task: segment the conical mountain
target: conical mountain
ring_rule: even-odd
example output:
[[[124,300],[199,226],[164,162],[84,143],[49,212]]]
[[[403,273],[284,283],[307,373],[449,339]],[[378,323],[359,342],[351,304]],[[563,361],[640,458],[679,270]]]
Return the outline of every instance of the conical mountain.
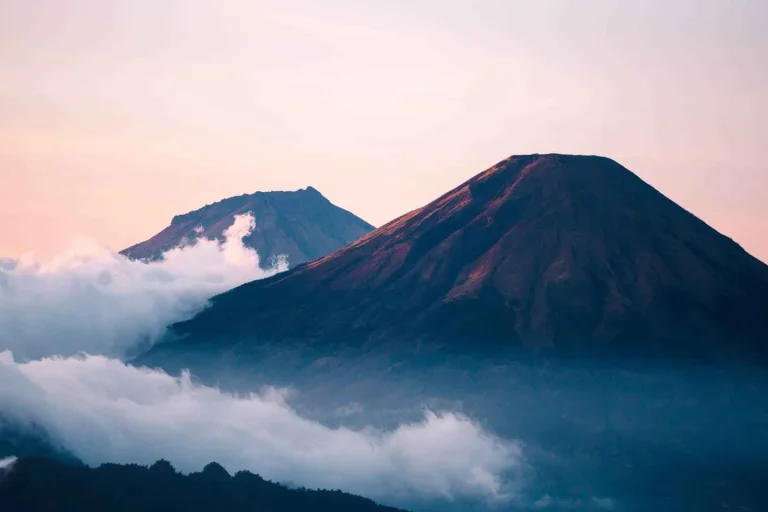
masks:
[[[267,280],[250,283],[215,298],[212,307],[173,329],[190,343],[202,342],[222,347],[286,340],[365,346],[393,343],[416,347],[437,346],[460,349],[515,348],[555,353],[719,358],[723,356],[765,356],[768,350],[768,267],[614,161],[603,157],[549,154],[510,157],[423,207],[400,217],[334,253]]]

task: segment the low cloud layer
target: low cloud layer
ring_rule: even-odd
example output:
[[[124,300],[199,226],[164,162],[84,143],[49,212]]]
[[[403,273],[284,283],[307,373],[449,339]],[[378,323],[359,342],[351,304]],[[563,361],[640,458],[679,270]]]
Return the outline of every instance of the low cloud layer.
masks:
[[[192,316],[206,305],[209,298],[248,281],[263,278],[288,268],[283,260],[267,271],[260,269],[258,255],[241,241],[255,227],[252,216],[239,216],[227,232],[225,242],[205,240],[166,252],[162,261],[145,263],[124,258],[90,240],[78,240],[69,252],[46,262],[30,257],[0,263],[0,416],[44,430],[53,442],[91,466],[107,462],[150,464],[164,457],[182,472],[196,471],[215,460],[232,472],[245,468],[270,479],[311,487],[340,489],[380,499],[480,499],[500,503],[517,497],[519,477],[525,466],[520,444],[496,437],[466,416],[449,412],[425,412],[423,418],[388,429],[331,427],[299,415],[287,402],[285,392],[271,388],[247,395],[234,395],[193,382],[188,374],[175,377],[158,370],[132,367],[121,360],[159,340],[168,325]],[[341,417],[358,409],[340,411]]]
[[[34,423],[44,427],[55,441],[90,465],[108,462],[149,464],[162,457],[184,472],[199,470],[208,462],[217,460],[230,471],[247,469],[274,480],[291,482],[309,487],[338,488],[373,497],[461,498],[470,497],[504,502],[516,494],[514,474],[523,468],[520,445],[497,438],[469,419],[458,414],[426,412],[423,420],[391,430],[331,428],[299,416],[285,401],[282,393],[273,389],[241,397],[193,383],[187,373],[176,379],[160,371],[132,367],[117,360],[99,356],[51,358],[25,363],[15,362],[10,351],[0,353],[0,409],[17,421]]]
[[[33,359],[53,355],[73,355],[81,352],[121,357],[154,343],[170,324],[190,317],[203,308],[210,297],[246,282],[266,277],[287,268],[285,260],[278,260],[275,267],[265,271],[259,267],[259,255],[241,241],[254,229],[254,219],[250,214],[236,217],[234,223],[225,233],[225,241],[199,239],[193,244],[166,252],[162,261],[145,263],[128,259],[88,239],[77,240],[68,252],[50,260],[42,261],[30,255],[17,261],[3,260],[0,267],[0,349],[11,349],[18,359]]]

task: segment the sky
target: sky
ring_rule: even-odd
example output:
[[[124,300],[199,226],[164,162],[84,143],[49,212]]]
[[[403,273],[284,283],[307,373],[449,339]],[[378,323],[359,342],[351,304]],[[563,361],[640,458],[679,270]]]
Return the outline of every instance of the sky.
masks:
[[[150,237],[169,223],[171,217],[226,197],[261,190],[291,190],[312,185],[334,202],[377,226],[417,207],[509,155],[542,152],[597,154],[611,157],[762,259],[768,262],[768,168],[762,155],[768,140],[768,3],[760,0],[691,0],[627,2],[622,0],[453,1],[447,0],[219,0],[3,0],[0,4],[0,256],[16,257],[29,250],[54,254],[76,235],[86,234],[117,250]]]

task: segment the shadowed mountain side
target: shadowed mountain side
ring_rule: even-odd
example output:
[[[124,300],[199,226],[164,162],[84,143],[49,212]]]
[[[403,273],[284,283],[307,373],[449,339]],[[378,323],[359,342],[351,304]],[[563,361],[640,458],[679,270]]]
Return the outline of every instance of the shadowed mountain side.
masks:
[[[0,411],[0,460],[11,456],[26,457],[41,457],[54,459],[71,464],[80,464],[79,460],[51,440],[49,434],[41,426],[27,422],[20,422],[16,420],[7,418]]]
[[[256,249],[265,267],[275,258],[282,255],[288,256],[288,263],[292,266],[324,256],[359,238],[374,229],[371,225],[349,212],[334,205],[315,189],[309,187],[291,192],[261,192],[229,198],[183,215],[176,216],[168,227],[150,239],[122,251],[124,255],[137,259],[158,259],[163,252],[200,237],[222,240],[224,231],[230,226],[234,215],[252,213],[256,222],[255,230],[243,240],[246,246]]]
[[[173,329],[189,343],[201,342],[223,348],[263,341],[299,340],[319,347],[337,342],[359,346],[403,341],[409,350],[424,350],[440,345],[458,349],[517,347],[563,354],[642,355],[715,359],[732,356],[765,357],[768,326],[768,267],[617,163],[604,157],[556,155],[511,156],[422,208],[398,218],[339,251],[275,277],[242,286],[215,298],[211,308]]]
[[[33,510],[38,512],[93,511],[191,512],[220,510],[250,512],[399,512],[393,508],[377,505],[373,501],[338,491],[320,491],[300,489],[289,489],[248,472],[239,472],[232,477],[219,464],[211,463],[200,472],[185,476],[176,472],[168,462],[160,461],[148,468],[142,466],[106,464],[96,468],[66,465],[49,459],[20,459],[7,471],[0,469],[0,510]]]

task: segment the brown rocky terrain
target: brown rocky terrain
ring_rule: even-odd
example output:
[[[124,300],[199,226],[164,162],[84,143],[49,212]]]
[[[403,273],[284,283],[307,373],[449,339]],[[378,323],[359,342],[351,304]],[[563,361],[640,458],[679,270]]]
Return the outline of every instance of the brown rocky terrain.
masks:
[[[268,266],[273,258],[282,255],[287,256],[289,265],[293,266],[328,254],[355,240],[374,229],[371,225],[349,212],[334,205],[312,186],[308,188],[290,192],[260,192],[225,199],[192,212],[174,217],[170,226],[148,240],[126,249],[121,254],[137,259],[157,259],[167,250],[201,237],[222,240],[224,232],[231,224],[235,215],[249,213],[254,214],[256,226],[252,234],[244,239],[244,243],[258,252],[263,266]]]
[[[244,285],[214,299],[212,307],[174,329],[176,333],[194,341],[230,346],[293,339],[309,343],[380,344],[401,340],[416,350],[423,346],[464,347],[520,347],[536,352],[575,354],[646,355],[715,358],[727,356],[765,357],[768,352],[768,267],[614,161],[603,157],[554,155],[511,156],[430,203],[400,217],[338,251],[270,279]]]

